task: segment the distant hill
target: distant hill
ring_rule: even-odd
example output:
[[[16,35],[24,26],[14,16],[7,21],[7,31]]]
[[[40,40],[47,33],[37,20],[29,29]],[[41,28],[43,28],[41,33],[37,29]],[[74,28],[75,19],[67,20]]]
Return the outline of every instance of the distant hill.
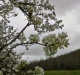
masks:
[[[32,68],[30,69],[34,69],[35,66],[39,66],[43,68],[45,70],[79,70],[80,68],[80,49],[78,49],[74,51],[67,54],[62,55],[55,58],[50,58],[45,60],[35,61],[31,63],[30,64],[28,68],[28,69]]]

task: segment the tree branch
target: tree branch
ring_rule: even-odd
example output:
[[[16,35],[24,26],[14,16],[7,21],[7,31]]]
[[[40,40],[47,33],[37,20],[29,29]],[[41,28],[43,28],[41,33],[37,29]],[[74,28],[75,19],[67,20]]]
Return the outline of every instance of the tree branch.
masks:
[[[26,45],[30,44],[28,45],[33,44],[38,44],[43,46],[47,46],[41,43],[33,43],[27,42],[25,43],[18,43],[11,47],[10,50],[12,50],[12,49],[17,47],[18,46],[28,44]]]
[[[37,4],[29,3],[18,2],[19,4],[28,5],[35,5]]]
[[[28,16],[28,14],[27,14],[25,10],[24,12],[24,10],[19,4],[19,9],[25,14]]]
[[[13,41],[12,39],[10,43],[9,41],[9,43],[4,45],[0,48],[0,52],[3,50],[1,49],[5,49],[3,48],[13,43],[20,35],[29,25],[30,27],[30,23],[28,21],[28,23],[19,33],[14,39],[13,37]]]
[[[38,6],[46,7],[41,4],[39,4],[29,3],[17,2],[21,5],[27,5],[32,6],[30,5],[35,6],[33,5]]]

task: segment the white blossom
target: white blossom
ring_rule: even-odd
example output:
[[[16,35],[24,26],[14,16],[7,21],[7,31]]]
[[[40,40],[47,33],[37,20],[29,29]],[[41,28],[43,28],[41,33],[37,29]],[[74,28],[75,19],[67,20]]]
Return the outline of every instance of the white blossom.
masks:
[[[0,71],[0,75],[3,75],[2,71]]]

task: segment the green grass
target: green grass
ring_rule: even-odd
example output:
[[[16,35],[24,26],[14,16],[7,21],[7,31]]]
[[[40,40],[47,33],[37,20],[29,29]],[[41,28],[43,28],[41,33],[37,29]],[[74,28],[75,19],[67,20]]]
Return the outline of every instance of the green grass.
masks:
[[[45,71],[45,75],[80,75],[80,70],[63,70],[61,71]]]

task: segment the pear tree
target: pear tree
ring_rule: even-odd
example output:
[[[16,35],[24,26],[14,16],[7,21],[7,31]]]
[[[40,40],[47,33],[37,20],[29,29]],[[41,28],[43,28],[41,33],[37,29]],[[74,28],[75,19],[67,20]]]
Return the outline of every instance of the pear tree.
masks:
[[[61,49],[65,47],[68,47],[69,44],[68,39],[69,41],[67,33],[64,32],[60,33],[55,33],[53,32],[57,29],[61,29],[65,26],[62,24],[62,20],[59,20],[56,18],[55,7],[49,3],[49,0],[0,0],[0,71],[2,68],[2,72],[5,73],[9,73],[11,75],[18,75],[18,73],[23,73],[20,75],[24,75],[20,66],[21,66],[21,62],[20,59],[22,54],[19,54],[19,55],[15,52],[13,51],[19,46],[23,46],[28,50],[30,46],[34,45],[35,44],[42,45],[43,47],[43,51],[45,52],[46,56],[48,56],[52,55],[56,53],[58,49]],[[22,29],[20,32],[15,29],[14,26],[10,25],[11,23],[10,24],[10,19],[11,17],[15,17],[15,18],[17,17],[19,13],[14,12],[12,11],[16,8],[18,8],[19,11],[23,13],[26,18],[27,23]],[[31,26],[31,24],[34,28],[34,30],[38,33],[36,34],[32,34],[27,38],[24,32],[27,28]],[[42,68],[36,67],[34,71],[27,71],[27,73],[38,73],[38,75],[42,75],[43,74],[39,74],[44,70]],[[47,35],[42,38],[41,39],[41,35],[47,33],[49,33],[52,32],[51,34]],[[25,64],[23,67],[27,67],[26,65],[27,65],[26,62],[23,61]],[[16,66],[17,64],[17,68]],[[25,68],[24,70],[26,70]]]

